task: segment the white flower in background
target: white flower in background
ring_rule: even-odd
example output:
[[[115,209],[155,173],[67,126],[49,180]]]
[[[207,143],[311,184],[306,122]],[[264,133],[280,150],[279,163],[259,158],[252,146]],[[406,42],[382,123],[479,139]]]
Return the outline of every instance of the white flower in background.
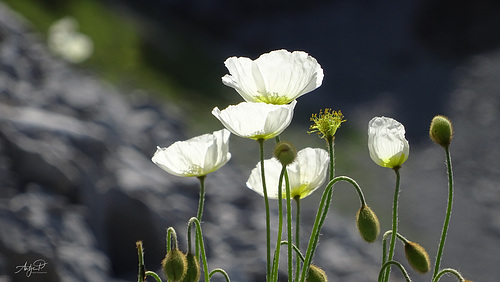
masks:
[[[293,101],[290,105],[277,105],[261,103],[245,102],[230,106],[221,111],[217,106],[213,109],[212,113],[229,131],[238,136],[255,140],[261,139],[265,140],[276,137],[288,127],[293,117],[293,111],[297,101]]]
[[[261,55],[258,59],[254,60],[244,57],[230,57],[225,61],[225,65],[230,73],[222,77],[222,82],[226,85],[233,88],[248,102],[260,102],[272,104],[287,104],[304,94],[312,91],[321,86],[324,75],[321,67],[315,58],[302,51],[297,51],[291,52],[284,50],[277,50]]]
[[[183,177],[199,177],[215,171],[228,162],[232,155],[228,152],[229,148],[228,141],[229,143],[230,131],[223,129],[210,134],[206,134],[189,139],[185,141],[178,141],[166,148],[162,148],[158,147],[156,152],[152,158],[152,161],[161,168],[170,174]]]
[[[409,155],[409,144],[405,137],[405,129],[403,125],[394,119],[386,117],[375,117],[369,122],[368,135],[368,145],[370,156],[375,163],[383,167],[393,168],[401,166],[407,159]]]
[[[84,61],[89,58],[93,51],[93,42],[88,36],[78,32],[78,23],[73,17],[66,17],[57,21],[49,28],[48,35],[48,45],[52,52],[66,60],[73,63],[79,63]]]
[[[297,157],[295,161],[287,166],[290,185],[291,198],[297,197],[303,198],[309,195],[322,185],[326,181],[329,164],[329,155],[326,150],[318,148],[306,148],[301,150],[297,153]],[[264,161],[265,175],[268,197],[274,199],[278,199],[278,191],[279,177],[282,169],[282,165],[277,159],[273,158]],[[246,184],[248,187],[263,196],[260,161],[253,170]],[[281,192],[282,190],[283,200],[286,196],[285,185],[285,181],[283,180]]]

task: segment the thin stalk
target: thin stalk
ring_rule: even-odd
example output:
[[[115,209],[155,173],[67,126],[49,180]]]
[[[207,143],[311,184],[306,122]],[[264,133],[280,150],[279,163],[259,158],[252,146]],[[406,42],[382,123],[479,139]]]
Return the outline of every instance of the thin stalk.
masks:
[[[453,175],[451,159],[449,148],[449,145],[445,149],[447,166],[448,178],[448,189],[449,187],[448,196],[447,209],[439,245],[435,263],[434,270],[433,278],[435,278],[439,271],[443,252],[447,234],[449,224],[451,216],[453,200]]]
[[[303,255],[300,251],[298,247],[296,245],[292,244],[293,249],[296,253],[301,262],[304,262],[305,259]],[[288,241],[281,241],[281,244],[288,244]]]
[[[400,167],[398,166],[393,168],[396,174],[396,185],[393,202],[392,221],[392,231],[390,244],[388,256],[388,262],[392,261],[394,254],[395,245],[397,233],[398,213],[398,201],[400,186],[400,175],[399,171]],[[384,277],[384,281],[388,281],[390,274],[390,268],[388,268],[388,269],[385,273]]]
[[[328,139],[327,137],[327,141],[329,152],[330,162],[329,179],[330,181],[334,178],[335,174],[335,164],[334,145],[334,137],[329,137]]]
[[[452,274],[456,276],[459,281],[465,281],[465,279],[457,270],[450,268],[446,268],[442,270],[432,279],[432,282],[436,282],[445,274]]]
[[[309,240],[305,258],[300,277],[301,282],[305,281],[307,274],[310,265],[319,241],[320,231],[323,225],[331,203],[331,193],[330,193],[334,186],[334,184],[340,181],[345,181],[351,183],[357,191],[361,202],[365,203],[364,196],[361,189],[354,179],[346,176],[338,176],[331,180],[327,185],[321,199],[320,203],[320,207],[317,212],[310,238]]]
[[[282,199],[282,184],[284,176],[285,171],[286,173],[286,168],[287,167],[283,166],[281,171],[279,180],[278,197],[278,210],[279,214],[278,223],[278,230],[276,247],[272,267],[272,274],[270,278],[271,281],[278,281],[278,274],[279,262],[281,243],[280,245],[282,235],[283,223]]]
[[[210,272],[209,277],[209,278],[213,278],[211,277],[216,273],[221,273],[225,278],[226,282],[230,282],[229,276],[228,275],[223,269],[217,268],[215,269],[214,269]]]
[[[390,271],[385,268],[390,269],[390,266],[393,265],[397,266],[400,270],[405,278],[406,281],[408,282],[412,281],[411,280],[407,272],[403,266],[403,265],[396,261],[391,260],[384,263],[379,273],[378,279],[377,281],[381,282],[384,275],[384,272],[388,272]]]
[[[142,241],[137,241],[136,244],[138,255],[139,266],[138,273],[138,282],[144,282],[146,276],[145,273],[144,261],[143,260],[144,255]]]
[[[271,274],[271,250],[270,239],[271,241],[270,234],[270,216],[269,201],[267,192],[267,188],[265,179],[264,158],[264,139],[258,139],[260,150],[261,175],[262,179],[263,191],[264,200],[265,204],[266,220],[266,239],[267,257],[267,261],[266,276],[269,282]]]
[[[296,226],[295,235],[295,246],[300,249],[300,207],[301,209],[300,202],[300,196],[295,196],[293,199],[295,200],[296,206],[296,217],[295,228]],[[298,281],[300,273],[300,265],[301,263],[299,259],[299,253],[296,253],[296,266],[295,281]]]
[[[156,272],[150,271],[146,271],[145,274],[146,276],[150,276],[154,278],[157,282],[161,282],[162,281],[158,274],[154,273]]]
[[[205,193],[205,187],[204,183],[205,181],[206,175],[197,177],[199,179],[200,183],[199,206],[198,204],[197,220],[198,219],[201,223],[202,219],[203,209],[204,205]]]
[[[287,232],[288,242],[292,242],[292,225],[291,204],[291,196],[289,180],[286,170],[284,175],[285,177],[286,202],[287,220]],[[293,281],[293,253],[292,244],[288,244],[288,281],[291,282]]]
[[[207,260],[204,246],[203,237],[201,226],[201,225],[198,219],[194,217],[193,217],[189,220],[188,225],[188,229],[190,229],[191,228],[193,224],[195,224],[196,230],[196,241],[198,246],[199,246],[204,275],[205,281],[206,282],[210,281],[209,280],[209,276]]]

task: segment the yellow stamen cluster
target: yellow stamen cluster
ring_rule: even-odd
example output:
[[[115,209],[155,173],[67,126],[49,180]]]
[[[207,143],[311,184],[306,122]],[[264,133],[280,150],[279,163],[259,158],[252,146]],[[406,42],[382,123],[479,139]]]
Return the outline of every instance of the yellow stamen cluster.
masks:
[[[319,114],[313,114],[310,120],[314,123],[308,128],[312,131],[308,131],[309,134],[316,132],[320,135],[320,138],[333,139],[334,136],[337,130],[341,125],[342,122],[345,122],[344,117],[340,110],[336,111],[326,108],[324,111],[320,110]]]

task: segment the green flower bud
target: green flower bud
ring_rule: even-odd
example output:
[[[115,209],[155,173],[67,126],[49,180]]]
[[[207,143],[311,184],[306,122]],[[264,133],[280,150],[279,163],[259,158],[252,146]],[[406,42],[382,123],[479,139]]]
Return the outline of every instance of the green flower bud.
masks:
[[[440,115],[433,117],[430,127],[429,134],[431,139],[436,143],[440,145],[445,148],[448,147],[451,142],[453,135],[453,129],[451,121],[447,117]]]
[[[430,260],[428,255],[424,248],[418,244],[414,242],[409,241],[405,243],[405,253],[408,261],[411,266],[415,270],[420,273],[425,273],[429,271],[430,267]]]
[[[325,272],[320,268],[314,265],[310,265],[307,278],[306,277],[306,282],[327,282],[328,280]]]
[[[185,274],[187,270],[187,265],[186,256],[182,252],[177,249],[171,249],[167,254],[165,258],[162,262],[162,268],[167,278],[174,281],[181,281]]]
[[[378,238],[380,231],[380,226],[379,221],[375,213],[367,206],[363,205],[359,210],[356,216],[356,220],[358,229],[361,235],[364,240],[370,243],[374,242]]]
[[[201,274],[200,267],[198,260],[194,254],[190,253],[189,252],[186,256],[187,264],[187,271],[182,280],[182,282],[198,282]]]
[[[295,148],[291,143],[282,141],[282,142],[277,143],[274,149],[274,156],[279,160],[281,164],[285,166],[291,164],[295,159],[297,155],[297,152]]]

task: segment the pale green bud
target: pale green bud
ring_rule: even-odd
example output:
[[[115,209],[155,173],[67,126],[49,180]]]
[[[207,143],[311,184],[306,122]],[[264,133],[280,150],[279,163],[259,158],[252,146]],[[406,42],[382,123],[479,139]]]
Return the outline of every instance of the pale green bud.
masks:
[[[364,240],[370,243],[374,242],[378,238],[380,231],[380,226],[379,221],[375,213],[367,206],[363,205],[358,211],[356,217],[356,221],[358,229],[361,235]]]
[[[180,250],[176,249],[171,249],[167,254],[165,258],[162,262],[162,268],[167,278],[174,281],[181,281],[185,274],[187,270],[187,264],[186,257]]]
[[[447,117],[440,115],[433,117],[430,127],[429,134],[431,139],[436,143],[440,145],[445,148],[449,146],[453,137],[453,129],[451,121]]]
[[[325,272],[320,268],[314,265],[310,265],[307,278],[306,277],[306,282],[327,282],[328,280]]]
[[[187,264],[187,270],[182,280],[182,282],[198,282],[201,274],[200,267],[198,260],[194,254],[190,253],[189,252],[186,256]]]
[[[411,266],[415,270],[420,273],[425,273],[429,271],[430,267],[430,260],[428,255],[426,251],[423,247],[418,244],[414,242],[409,241],[405,243],[405,253],[408,261]]]
[[[274,156],[279,160],[281,164],[285,166],[290,164],[296,159],[297,155],[297,151],[293,145],[291,143],[282,141],[282,142],[277,143],[274,149]]]

